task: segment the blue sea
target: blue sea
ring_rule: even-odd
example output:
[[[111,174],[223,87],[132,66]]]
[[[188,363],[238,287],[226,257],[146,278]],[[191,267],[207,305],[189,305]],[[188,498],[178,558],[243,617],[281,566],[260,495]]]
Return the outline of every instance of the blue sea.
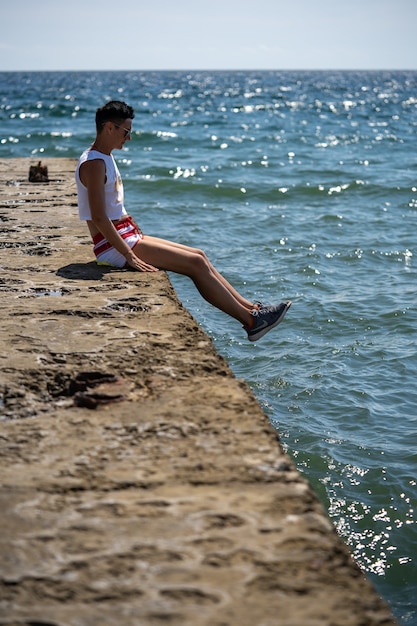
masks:
[[[204,248],[216,267],[248,298],[272,304],[290,298],[294,303],[283,324],[256,344],[249,343],[239,324],[205,303],[187,278],[170,276],[181,300],[212,338],[219,353],[225,356],[237,377],[246,379],[279,434],[283,446],[318,493],[339,533],[401,624],[417,625],[417,143],[417,71],[353,72],[236,71],[230,72],[117,72],[0,73],[0,157],[77,157],[94,139],[94,110],[112,98],[126,100],[136,111],[132,140],[115,155],[124,178],[127,207],[147,233]]]

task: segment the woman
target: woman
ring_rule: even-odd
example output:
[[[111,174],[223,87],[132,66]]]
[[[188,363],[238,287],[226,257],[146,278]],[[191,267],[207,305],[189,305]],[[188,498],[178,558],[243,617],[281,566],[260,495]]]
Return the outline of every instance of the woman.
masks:
[[[135,115],[132,107],[121,101],[111,101],[96,111],[96,137],[94,143],[81,155],[76,171],[79,217],[86,221],[94,244],[94,250],[98,263],[120,268],[128,266],[142,272],[154,272],[160,269],[186,275],[192,279],[203,298],[216,307],[240,322],[247,333],[249,341],[256,341],[281,322],[291,305],[290,301],[267,307],[250,302],[240,295],[214,267],[202,250],[143,234],[125,210],[122,179],[112,154],[113,149],[122,149],[124,144],[131,139],[132,123]]]

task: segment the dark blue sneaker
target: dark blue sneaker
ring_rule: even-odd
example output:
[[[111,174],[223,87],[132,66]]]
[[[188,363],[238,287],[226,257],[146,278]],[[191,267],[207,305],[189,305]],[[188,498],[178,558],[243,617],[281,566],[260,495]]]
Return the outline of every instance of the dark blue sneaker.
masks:
[[[258,309],[254,309],[251,314],[253,315],[255,321],[251,329],[244,327],[247,332],[249,341],[253,342],[258,340],[264,336],[269,331],[280,323],[284,318],[291,305],[291,301],[287,301],[279,304],[280,305],[264,306]]]

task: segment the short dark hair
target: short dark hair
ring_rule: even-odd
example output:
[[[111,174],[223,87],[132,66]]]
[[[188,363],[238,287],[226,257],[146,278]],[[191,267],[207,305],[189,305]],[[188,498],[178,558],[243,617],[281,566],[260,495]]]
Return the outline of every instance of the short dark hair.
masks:
[[[135,115],[133,108],[122,101],[110,101],[103,106],[97,109],[95,119],[97,132],[100,132],[104,124],[108,121],[120,123],[127,119],[133,119]]]

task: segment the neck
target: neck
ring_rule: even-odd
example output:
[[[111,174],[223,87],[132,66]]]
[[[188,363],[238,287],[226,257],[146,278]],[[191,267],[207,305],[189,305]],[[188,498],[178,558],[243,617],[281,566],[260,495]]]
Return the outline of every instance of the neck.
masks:
[[[111,155],[111,151],[106,147],[100,144],[100,143],[96,141],[92,144],[91,149],[92,149],[107,155]]]

